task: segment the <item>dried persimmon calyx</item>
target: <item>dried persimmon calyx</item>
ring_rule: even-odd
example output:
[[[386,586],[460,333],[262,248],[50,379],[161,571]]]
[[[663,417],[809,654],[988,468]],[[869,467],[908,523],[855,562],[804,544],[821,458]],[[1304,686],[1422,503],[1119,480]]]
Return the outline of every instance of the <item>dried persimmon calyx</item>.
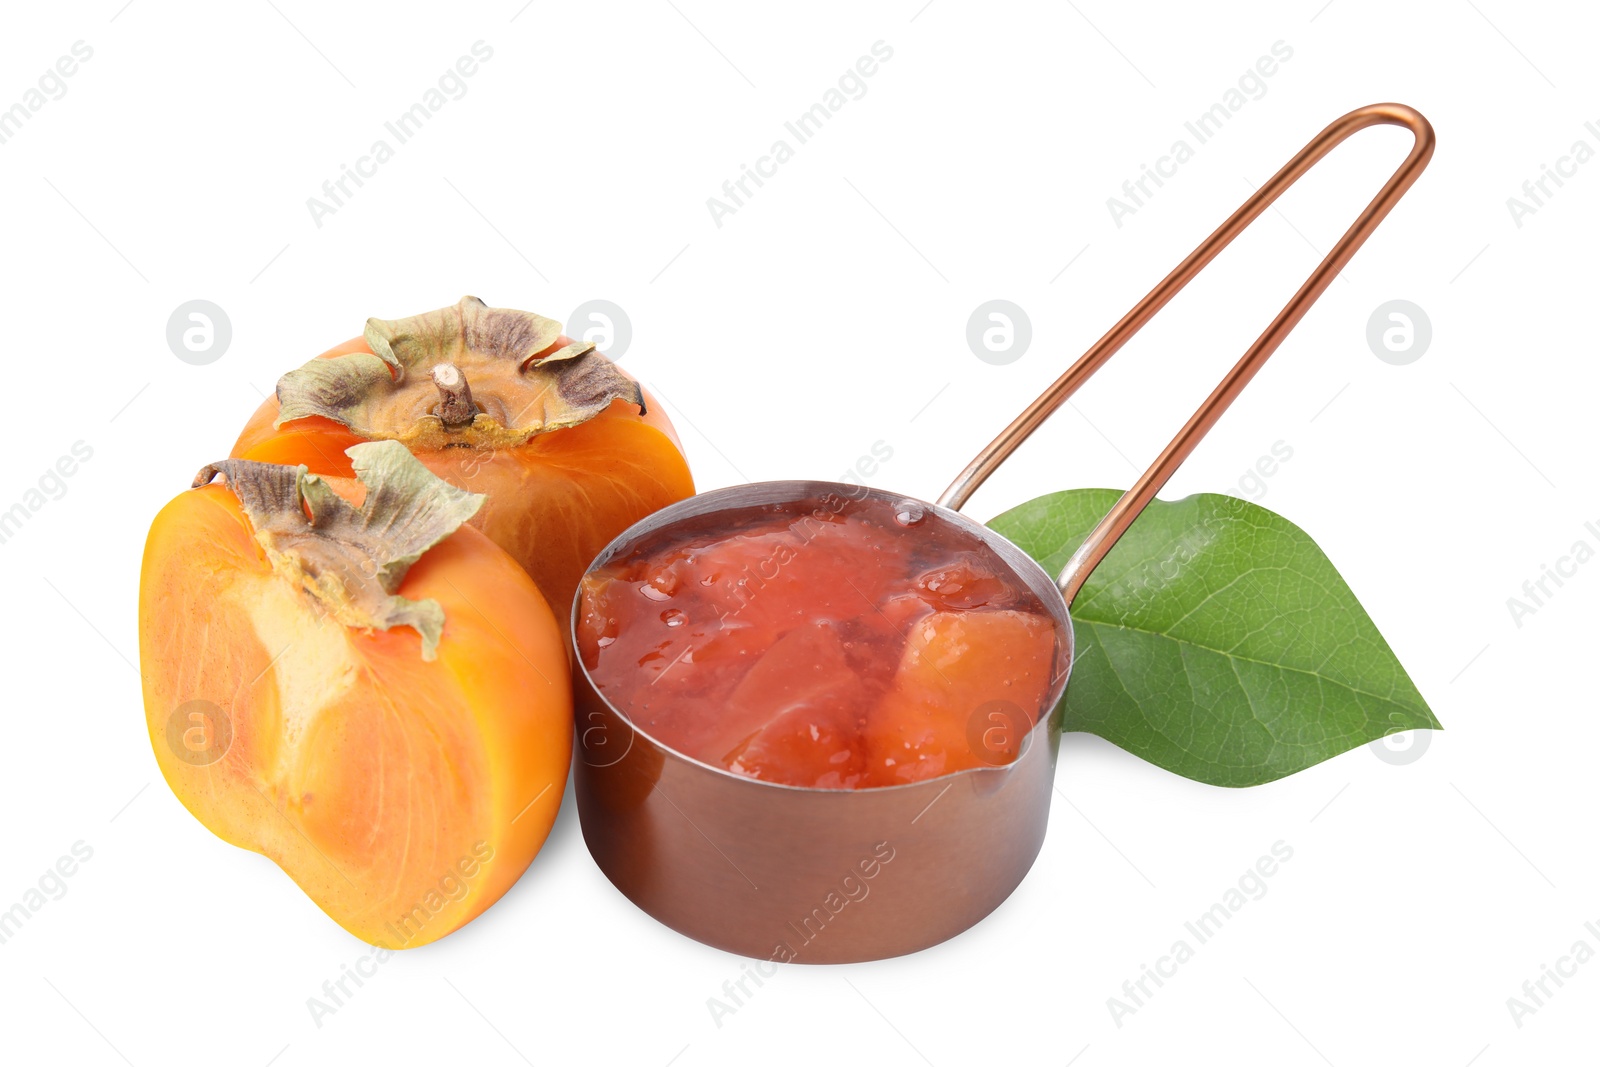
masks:
[[[429,449],[460,445],[484,448],[515,447],[542,433],[573,427],[592,419],[618,398],[644,408],[642,388],[587,342],[574,342],[547,353],[561,339],[561,323],[529,312],[489,307],[476,297],[466,296],[455,306],[397,320],[369,319],[363,336],[372,351],[314,360],[283,376],[276,387],[280,408],[275,426],[314,415],[329,418],[365,438],[398,440],[413,448]]]
[[[353,446],[346,451],[366,495],[357,508],[305,468],[232,458],[204,466],[192,483],[196,489],[222,474],[240,504],[275,572],[303,590],[335,619],[347,626],[383,629],[409,625],[422,636],[422,659],[434,660],[444,624],[444,609],[433,599],[411,600],[395,593],[409,568],[429,549],[454,532],[478,511],[486,497],[457,488],[434,475],[398,441],[373,441]]]

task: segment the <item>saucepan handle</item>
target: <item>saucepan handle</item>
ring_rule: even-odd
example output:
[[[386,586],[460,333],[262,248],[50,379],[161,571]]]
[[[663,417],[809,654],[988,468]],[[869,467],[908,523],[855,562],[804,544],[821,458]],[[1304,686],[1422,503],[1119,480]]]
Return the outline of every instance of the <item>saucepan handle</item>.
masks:
[[[1324,291],[1418,177],[1433,154],[1436,136],[1422,113],[1399,103],[1380,103],[1350,111],[1320,132],[1062,375],[970,463],[937,502],[958,511],[988,476],[1045,420],[1248,225],[1333,148],[1361,129],[1380,124],[1404,126],[1415,135],[1407,158],[1284,307],[1147,470],[1120,499],[1074,552],[1058,577],[1058,585],[1069,606],[1087,578]]]

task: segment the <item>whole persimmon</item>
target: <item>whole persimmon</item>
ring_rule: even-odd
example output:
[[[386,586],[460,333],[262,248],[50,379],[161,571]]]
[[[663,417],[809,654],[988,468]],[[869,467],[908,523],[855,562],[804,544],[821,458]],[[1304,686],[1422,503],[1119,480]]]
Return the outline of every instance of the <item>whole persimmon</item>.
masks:
[[[181,802],[218,837],[271,858],[336,922],[366,942],[393,950],[432,942],[476,917],[515,883],[544,842],[560,804],[572,749],[571,695],[563,629],[526,572],[485,535],[465,524],[484,499],[437,479],[398,442],[384,440],[347,449],[354,480],[320,478],[302,468],[233,459],[211,464],[156,516],[147,539],[140,584],[140,653],[148,731],[162,774]]]
[[[560,323],[529,312],[491,308],[469,295],[455,306],[395,321],[369,319],[363,337],[340,344],[279,379],[275,396],[263,402],[236,441],[231,456],[283,464],[305,464],[314,474],[349,476],[343,450],[363,440],[399,440],[441,479],[489,498],[470,522],[512,555],[534,579],[557,614],[565,618],[581,575],[599,551],[626,528],[652,512],[695,493],[691,475],[673,427],[639,385],[590,344],[563,336]]]

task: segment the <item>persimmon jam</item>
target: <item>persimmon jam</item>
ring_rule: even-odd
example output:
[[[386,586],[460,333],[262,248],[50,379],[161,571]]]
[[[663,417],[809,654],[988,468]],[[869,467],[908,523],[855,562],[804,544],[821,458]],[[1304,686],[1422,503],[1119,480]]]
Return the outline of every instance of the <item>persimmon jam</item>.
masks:
[[[576,646],[595,686],[642,731],[687,757],[746,776],[795,786],[846,789],[899,785],[1015,759],[1053,688],[1058,639],[1054,620],[1042,603],[995,550],[974,534],[918,503],[830,497],[723,511],[682,521],[656,532],[584,577]]]

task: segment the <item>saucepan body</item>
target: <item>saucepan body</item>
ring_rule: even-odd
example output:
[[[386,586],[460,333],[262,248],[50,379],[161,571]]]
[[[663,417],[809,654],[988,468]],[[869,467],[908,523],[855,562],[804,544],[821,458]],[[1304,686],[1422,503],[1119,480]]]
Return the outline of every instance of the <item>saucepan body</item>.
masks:
[[[1057,629],[1052,684],[1014,759],[909,784],[863,789],[805,788],[757,780],[682,755],[638,726],[597,687],[580,654],[574,673],[577,723],[576,796],[583,836],[598,866],[624,895],[663,924],[707,944],[753,958],[810,963],[856,962],[897,956],[935,945],[973,926],[1000,905],[1020,883],[1037,857],[1046,829],[1061,731],[1055,708],[1067,684],[1074,643],[1070,617],[1054,580],[1012,542],[957,512],[881,490],[835,482],[785,481],[748,484],[705,493],[660,510],[623,533],[591,564],[590,572],[696,528],[717,511],[754,508],[842,511],[866,501],[919,506],[983,540],[1045,607]],[[571,617],[575,644],[583,602],[580,590]]]

